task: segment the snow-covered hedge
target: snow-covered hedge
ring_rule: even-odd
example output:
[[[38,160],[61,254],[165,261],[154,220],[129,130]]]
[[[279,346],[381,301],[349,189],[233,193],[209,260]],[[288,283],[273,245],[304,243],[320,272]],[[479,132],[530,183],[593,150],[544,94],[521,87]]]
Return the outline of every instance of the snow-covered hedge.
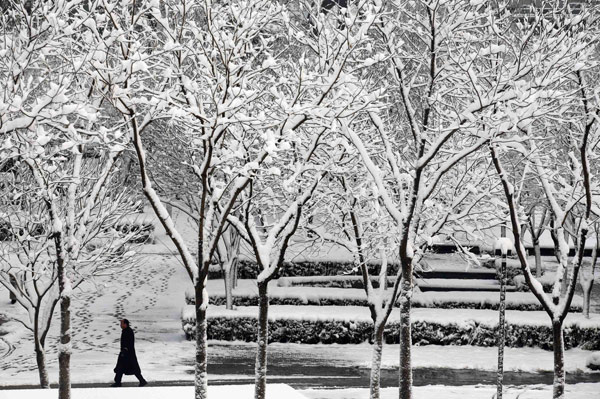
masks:
[[[592,370],[600,370],[600,352],[596,352],[592,354],[586,359],[586,366]]]
[[[347,262],[336,262],[328,261],[310,262],[307,261],[303,262],[285,262],[283,266],[276,277],[305,276],[312,276],[316,275],[321,276],[354,275],[360,274],[360,272],[353,263]],[[246,260],[241,260],[238,264],[238,278],[243,279],[255,279],[258,274],[258,268],[256,263]],[[223,277],[220,268],[214,268],[210,270],[209,279],[215,279]],[[372,275],[377,275],[379,270],[380,265],[376,264],[372,264],[368,266]],[[387,269],[391,275],[395,274],[397,270],[397,265],[390,264]]]
[[[542,285],[545,292],[550,293],[552,290],[553,285],[555,281],[555,273],[546,273],[541,277],[537,279]],[[513,278],[513,283],[515,286],[517,291],[530,291],[528,286],[523,275],[518,275]]]
[[[8,221],[0,220],[0,241],[9,241],[13,239],[13,234],[11,230],[11,226],[9,222]]]
[[[281,287],[304,286],[320,287],[343,288],[363,288],[363,280],[362,276],[345,275],[343,276],[313,276],[291,277],[279,278],[277,285]],[[378,283],[379,281],[377,276],[371,276],[371,281],[374,288],[378,288]],[[394,285],[395,277],[388,277],[388,286]]]
[[[310,296],[279,295],[275,294],[270,296],[270,305],[284,305],[305,306],[309,305],[318,306],[367,306],[367,302],[365,298],[343,298]],[[454,300],[449,300],[445,298],[441,298],[437,300],[416,295],[413,297],[412,308],[419,308],[460,309],[487,309],[498,310],[498,301],[495,302],[473,298],[459,297]],[[535,311],[540,311],[544,309],[539,302],[517,302],[507,301],[506,306],[506,310]],[[234,306],[258,306],[258,294],[251,295],[233,295],[233,301]],[[209,303],[216,306],[224,306],[226,303],[225,295],[220,294],[210,296]],[[194,292],[186,292],[186,304],[190,305],[194,304]],[[571,312],[582,312],[582,305],[573,303],[571,306]]]
[[[123,234],[135,233],[135,235],[131,242],[136,243],[147,243],[151,240],[155,227],[151,222],[145,222],[133,221],[131,222],[124,222],[119,224],[115,226],[115,230]]]
[[[289,317],[269,320],[269,342],[314,344],[321,343],[356,344],[370,341],[372,337],[372,322],[359,318],[358,320],[296,317]],[[419,345],[469,345],[489,347],[496,345],[496,327],[484,322],[472,320],[467,323],[447,323],[430,320],[415,320],[412,324],[412,333],[413,343]],[[257,319],[242,313],[239,317],[228,315],[208,316],[208,338],[213,340],[240,341],[252,342],[256,340]],[[507,328],[506,343],[507,347],[537,347],[548,350],[552,350],[552,328],[534,323],[530,325],[520,324],[509,324]],[[579,347],[591,350],[600,350],[600,328],[576,324],[565,327],[565,348]],[[195,313],[184,310],[182,317],[182,327],[187,339],[195,339]],[[387,326],[385,332],[385,341],[389,344],[398,344],[399,320],[391,320]]]
[[[518,259],[514,258],[507,258],[507,266],[506,270],[508,282],[512,280],[517,276],[522,276],[522,272],[520,263]],[[490,257],[492,258],[481,261],[481,265],[485,268],[492,269],[496,270],[497,280],[501,279],[500,273],[500,269],[496,267],[495,258],[494,256]]]

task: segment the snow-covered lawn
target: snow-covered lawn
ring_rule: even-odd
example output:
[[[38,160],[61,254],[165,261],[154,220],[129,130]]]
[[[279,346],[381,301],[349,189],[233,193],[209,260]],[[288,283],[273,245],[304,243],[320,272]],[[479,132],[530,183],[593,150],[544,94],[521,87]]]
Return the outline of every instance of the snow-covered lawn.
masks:
[[[435,385],[431,386],[414,387],[414,399],[480,399],[493,398],[496,392],[496,387],[487,385],[469,386],[444,386]],[[301,391],[308,399],[360,399],[368,397],[368,389],[356,388],[350,389],[328,390],[309,390]],[[544,399],[552,397],[552,390],[550,386],[530,386],[528,387],[509,387],[503,392],[503,397],[507,399]],[[600,383],[585,383],[566,387],[566,396],[570,399],[597,399],[600,394]],[[381,394],[381,399],[396,399],[399,391],[395,388],[383,388]]]
[[[144,261],[121,274],[108,277],[97,292],[88,286],[89,291],[79,294],[73,304],[73,338],[72,383],[111,383],[117,357],[120,332],[117,320],[127,316],[136,332],[136,347],[144,376],[150,381],[193,381],[194,342],[186,341],[181,326],[181,309],[184,303],[184,292],[191,284],[187,275],[164,243],[164,234],[157,226],[157,244],[144,246],[145,255]],[[20,324],[9,322],[0,327],[9,333],[0,340],[0,386],[21,385],[36,385],[38,380],[32,343]],[[354,345],[315,345],[271,344],[271,364],[277,364],[277,359],[319,359],[333,366],[369,368],[372,348],[368,344]],[[496,349],[475,347],[422,346],[413,348],[413,365],[416,369],[433,367],[459,369],[477,369],[491,371],[495,369]],[[552,353],[536,348],[506,348],[505,367],[506,371],[552,371]],[[209,342],[209,356],[234,356],[242,352],[251,360],[256,346],[252,343]],[[55,384],[58,377],[58,365],[56,353],[58,325],[58,312],[47,340],[50,382]],[[566,369],[567,373],[592,372],[584,366],[586,359],[592,353],[578,349],[566,350]],[[382,365],[389,369],[396,368],[399,356],[397,345],[385,345]],[[345,309],[321,307],[320,311],[330,314],[343,311],[342,317],[353,317],[356,312],[368,320],[368,315],[362,307]],[[7,292],[0,291],[0,313],[19,314],[19,308],[9,304]],[[461,311],[461,315],[480,314],[492,323],[497,323],[497,314],[492,311],[469,311]],[[111,399],[121,392],[130,392],[128,399],[134,399],[134,387],[108,391]],[[241,374],[217,375],[208,371],[211,379],[239,379]],[[293,307],[285,312],[314,312],[317,307]],[[215,292],[223,286],[222,280],[210,281],[209,291]],[[156,388],[146,387],[139,390],[146,399]],[[546,323],[547,317],[543,313],[526,312]],[[427,309],[414,309],[414,317],[425,317]],[[517,301],[529,297],[528,293],[511,293]],[[210,306],[209,314],[217,314],[222,311],[220,307]],[[337,397],[353,398],[344,389]],[[566,386],[572,393],[584,385]],[[429,317],[451,319],[440,314],[433,313]],[[6,398],[8,390],[0,390],[0,398]],[[363,291],[343,290],[358,295],[364,295]],[[186,393],[182,395],[170,395],[164,397],[192,397]],[[476,297],[487,298],[487,293],[475,293]],[[134,382],[134,377],[125,377],[124,382]],[[164,391],[186,389],[191,387],[179,387]],[[435,397],[448,397],[438,391]],[[256,308],[238,312],[256,312]],[[575,315],[569,315],[566,321],[572,320]],[[598,316],[594,316],[593,323],[598,323]],[[418,395],[424,388],[415,388]],[[328,391],[334,396],[337,391]],[[457,388],[446,388],[454,392]],[[253,289],[249,281],[249,290]],[[571,399],[580,397],[571,395]]]
[[[78,388],[72,389],[72,399],[159,399],[194,398],[194,386],[162,387],[152,387],[148,386],[142,388],[132,387],[110,388]],[[230,385],[228,386],[209,386],[208,394],[211,399],[249,399],[254,397],[254,385]],[[0,399],[55,399],[58,395],[56,389],[45,390],[37,389],[29,389],[27,390],[8,390],[0,391]],[[306,397],[289,386],[284,384],[272,384],[267,386],[267,397],[271,398],[300,399],[305,399]]]
[[[129,318],[136,332],[136,346],[143,373],[149,381],[192,381],[194,343],[186,341],[181,326],[181,308],[184,301],[184,292],[190,283],[182,267],[167,256],[151,255],[143,264],[121,276],[117,276],[98,294],[92,293],[83,295],[74,303],[72,377],[74,383],[110,383],[114,375],[112,371],[116,362],[120,332],[117,314]],[[12,330],[9,348],[0,347],[0,385],[15,385],[36,384],[38,380],[32,343],[19,325],[13,322],[0,327]],[[495,369],[496,348],[422,346],[413,348],[414,368],[430,367]],[[310,345],[272,344],[269,349],[279,358],[321,358],[329,364],[344,367],[368,367],[371,357],[371,347],[367,344],[349,346],[345,345]],[[552,352],[533,348],[510,349],[506,351],[506,370],[533,372],[552,369]],[[251,343],[234,343],[210,342],[209,357],[216,355],[223,356],[234,355],[243,349],[251,360],[255,345]],[[48,356],[50,381],[55,384],[58,376],[56,349],[58,322],[58,314],[48,339]],[[591,352],[573,349],[566,352],[566,372],[589,372],[584,363]],[[383,363],[386,368],[397,367],[398,345],[385,345]],[[0,311],[14,312],[19,308],[9,305],[7,296],[0,299]],[[209,315],[223,311],[219,307],[210,306]],[[316,307],[297,307],[287,311],[297,312]],[[495,311],[489,313],[490,322],[496,320]],[[339,310],[322,307],[322,311],[330,312]],[[256,312],[255,308],[238,311]],[[128,376],[124,381],[135,380]],[[220,377],[211,373],[210,378]],[[344,317],[353,317],[350,312]],[[415,315],[422,309],[415,309]]]

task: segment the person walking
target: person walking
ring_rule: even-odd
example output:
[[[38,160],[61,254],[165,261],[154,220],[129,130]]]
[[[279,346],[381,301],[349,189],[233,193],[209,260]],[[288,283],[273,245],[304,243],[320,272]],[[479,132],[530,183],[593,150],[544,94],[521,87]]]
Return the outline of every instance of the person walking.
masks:
[[[147,381],[143,377],[136,357],[134,331],[130,328],[128,319],[123,319],[119,322],[122,329],[120,343],[120,351],[116,367],[114,369],[115,375],[114,382],[110,387],[120,387],[123,374],[128,375],[135,375],[139,382],[140,387],[147,385]]]

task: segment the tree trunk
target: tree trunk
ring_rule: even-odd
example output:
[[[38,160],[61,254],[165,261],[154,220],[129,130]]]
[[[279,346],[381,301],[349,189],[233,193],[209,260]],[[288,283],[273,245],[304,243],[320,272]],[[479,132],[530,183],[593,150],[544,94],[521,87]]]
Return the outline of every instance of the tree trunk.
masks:
[[[226,300],[226,309],[231,310],[233,309],[233,296],[232,298],[233,283],[231,273],[232,265],[226,265],[226,266],[223,271],[224,273],[224,280]]]
[[[50,388],[48,375],[46,363],[46,359],[45,350],[42,344],[41,344],[36,337],[35,342],[35,349],[37,366],[40,380],[40,387],[46,389]]]
[[[71,284],[66,272],[65,257],[62,244],[62,236],[58,233],[55,238],[57,266],[57,275],[59,284],[60,306],[60,342],[58,354],[59,360],[59,393],[59,399],[70,399],[71,395],[70,367],[71,345],[70,310],[71,288]]]
[[[541,250],[539,240],[534,240],[533,244],[534,248],[535,259],[536,271],[536,277],[539,278],[541,277],[543,272],[542,269]]]
[[[257,350],[255,368],[255,399],[264,399],[266,392],[267,362],[268,330],[268,308],[269,304],[267,288],[268,286],[268,282],[258,282],[259,300],[259,305],[257,345]]]
[[[232,266],[231,270],[232,286],[233,289],[237,288],[238,282],[238,275],[239,261],[236,260]]]
[[[568,266],[568,262],[563,271],[563,277],[561,287],[560,289],[561,297],[565,297],[567,295],[569,284],[571,277],[570,269]]]
[[[370,379],[370,399],[380,399],[381,371],[381,367],[383,344],[384,324],[380,323],[381,324],[374,324],[374,339],[372,357],[372,361]]]
[[[590,303],[591,289],[587,290],[584,290],[583,293],[583,309],[582,309],[584,317],[589,319],[590,317],[589,315]]]
[[[506,271],[506,255],[503,255],[501,261],[500,275],[501,283],[499,309],[498,339],[498,357],[497,361],[498,365],[497,374],[497,399],[502,399],[503,393],[503,369],[504,353],[506,329],[505,325],[506,295],[507,274]]]
[[[412,383],[413,381],[411,359],[411,318],[410,320],[411,304],[412,276],[412,268],[408,267],[403,267],[402,278],[400,293],[401,298],[400,303],[400,364],[399,387],[399,399],[412,399]]]
[[[594,282],[595,270],[598,258],[598,250],[600,246],[600,233],[596,227],[596,243],[592,250],[591,259],[592,257],[590,266],[589,273],[584,273],[584,270],[581,271],[580,278],[580,283],[582,288],[583,294],[583,311],[584,317],[589,318],[589,314],[591,299],[591,294]]]
[[[59,357],[59,399],[70,399],[71,388],[70,373],[71,340],[70,317],[70,294],[62,296],[60,304],[61,312],[60,342]]]
[[[195,399],[207,399],[208,395],[207,370],[207,329],[206,308],[208,304],[203,302],[207,300],[203,292],[204,289],[202,279],[198,279],[196,283],[196,353],[195,376]]]
[[[564,358],[564,342],[563,337],[562,322],[553,321],[553,341],[554,365],[553,399],[564,399],[565,381]]]
[[[580,284],[582,288],[583,304],[583,314],[585,318],[589,318],[590,301],[591,293],[593,285],[593,275],[589,276],[582,271],[580,275]]]

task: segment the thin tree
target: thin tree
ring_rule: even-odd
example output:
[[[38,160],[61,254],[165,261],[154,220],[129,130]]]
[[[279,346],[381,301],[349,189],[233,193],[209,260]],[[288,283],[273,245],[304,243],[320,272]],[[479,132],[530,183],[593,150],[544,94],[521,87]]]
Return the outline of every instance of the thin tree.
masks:
[[[569,57],[563,57],[555,75],[558,80],[554,81],[556,91],[563,93],[557,101],[571,111],[557,116],[548,111],[535,118],[518,119],[522,130],[520,134],[501,132],[495,142],[490,145],[490,152],[499,178],[502,183],[505,197],[509,210],[513,237],[518,258],[527,284],[550,318],[553,332],[554,372],[553,398],[563,398],[565,385],[563,322],[569,311],[583,259],[586,242],[593,220],[593,199],[591,167],[589,160],[591,149],[590,144],[598,141],[597,115],[598,110],[590,107],[589,87],[581,70],[586,58],[586,52],[581,52]],[[533,276],[525,250],[518,204],[515,199],[516,195],[511,178],[503,164],[503,157],[519,156],[535,171],[538,185],[550,207],[554,222],[552,226],[557,243],[555,251],[559,264],[551,293],[546,295],[540,282]],[[581,216],[577,222],[577,244],[575,256],[569,261],[569,247],[565,231],[568,215],[575,208],[581,208]],[[565,45],[569,44],[571,39],[586,44],[584,27],[575,26],[573,35],[565,35]],[[539,109],[538,99],[532,98],[525,107],[518,110],[529,116],[532,107]],[[551,130],[552,136],[546,136],[545,117],[558,122],[556,130]],[[569,147],[563,148],[556,145],[566,141],[554,140],[554,135],[569,135]],[[550,157],[555,158],[559,153],[569,158],[569,162],[557,163],[546,162]],[[559,78],[561,73],[574,76],[568,83]],[[563,283],[566,275],[571,276],[567,284]],[[566,26],[564,31],[571,32],[572,26]],[[533,132],[541,134],[537,138]],[[561,176],[570,176],[568,180]]]

